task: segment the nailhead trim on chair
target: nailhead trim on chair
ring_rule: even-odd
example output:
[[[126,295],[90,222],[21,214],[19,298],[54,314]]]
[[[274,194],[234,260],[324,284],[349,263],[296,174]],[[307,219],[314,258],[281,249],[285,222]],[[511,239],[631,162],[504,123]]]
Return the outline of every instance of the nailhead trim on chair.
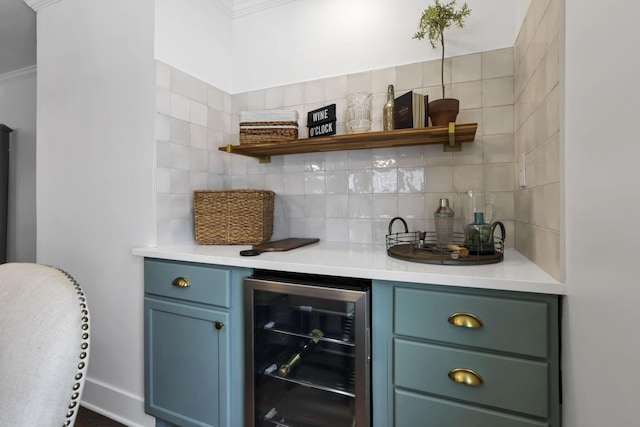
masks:
[[[73,277],[63,270],[58,269],[72,282],[77,292],[81,310],[81,336],[82,340],[81,347],[81,351],[79,355],[80,361],[77,366],[78,370],[74,378],[77,382],[73,386],[73,391],[70,402],[69,407],[63,427],[70,426],[77,406],[79,405],[80,392],[77,391],[82,387],[81,379],[86,375],[87,365],[85,361],[89,354],[89,313],[84,294],[79,284]]]

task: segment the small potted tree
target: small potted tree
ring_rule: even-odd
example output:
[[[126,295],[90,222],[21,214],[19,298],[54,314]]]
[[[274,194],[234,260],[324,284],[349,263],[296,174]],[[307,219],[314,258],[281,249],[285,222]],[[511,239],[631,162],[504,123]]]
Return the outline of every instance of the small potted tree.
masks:
[[[461,8],[456,10],[456,0],[451,0],[445,3],[441,3],[440,0],[435,0],[435,4],[430,6],[423,11],[418,26],[419,30],[414,34],[413,39],[423,40],[427,36],[433,49],[437,48],[436,42],[440,44],[442,52],[441,63],[441,75],[442,99],[434,100],[429,103],[429,115],[434,126],[446,125],[450,122],[454,122],[459,111],[459,100],[445,97],[444,70],[445,46],[444,35],[444,31],[453,24],[460,28],[464,28],[464,18],[470,15],[471,10],[465,2]]]

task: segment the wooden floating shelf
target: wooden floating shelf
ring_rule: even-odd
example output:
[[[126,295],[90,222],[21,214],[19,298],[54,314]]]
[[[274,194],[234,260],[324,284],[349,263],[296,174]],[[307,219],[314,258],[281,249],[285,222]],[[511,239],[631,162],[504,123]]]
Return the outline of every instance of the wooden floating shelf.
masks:
[[[270,156],[279,155],[339,151],[436,144],[443,144],[444,151],[461,151],[461,143],[474,141],[478,123],[466,124],[460,124],[450,123],[450,126],[439,126],[423,128],[373,132],[329,136],[280,142],[252,143],[219,147],[220,151],[243,155],[258,158],[261,163],[270,163]]]

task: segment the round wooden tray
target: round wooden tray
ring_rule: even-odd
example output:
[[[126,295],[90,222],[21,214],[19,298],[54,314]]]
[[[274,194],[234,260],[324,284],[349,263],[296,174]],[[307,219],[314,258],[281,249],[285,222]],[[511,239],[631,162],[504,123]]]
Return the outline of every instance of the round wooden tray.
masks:
[[[497,251],[493,254],[489,255],[480,255],[471,253],[465,257],[451,258],[454,251],[447,249],[440,249],[435,246],[427,246],[423,248],[418,248],[412,244],[397,244],[392,246],[388,247],[387,252],[389,256],[399,259],[414,262],[431,264],[454,265],[476,265],[497,263],[503,261],[503,251]]]

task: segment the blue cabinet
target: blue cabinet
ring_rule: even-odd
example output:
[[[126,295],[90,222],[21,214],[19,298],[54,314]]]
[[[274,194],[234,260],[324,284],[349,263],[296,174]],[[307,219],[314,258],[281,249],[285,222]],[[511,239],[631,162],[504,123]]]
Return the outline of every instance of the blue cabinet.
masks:
[[[156,417],[158,426],[205,427],[230,427],[243,425],[242,386],[243,382],[242,323],[242,280],[250,274],[250,270],[219,266],[150,259],[145,259],[145,411]]]
[[[373,337],[374,419],[378,421],[376,427],[407,427],[412,426],[455,427],[462,424],[477,427],[499,427],[560,426],[559,311],[559,300],[557,296],[377,281],[372,291]]]

